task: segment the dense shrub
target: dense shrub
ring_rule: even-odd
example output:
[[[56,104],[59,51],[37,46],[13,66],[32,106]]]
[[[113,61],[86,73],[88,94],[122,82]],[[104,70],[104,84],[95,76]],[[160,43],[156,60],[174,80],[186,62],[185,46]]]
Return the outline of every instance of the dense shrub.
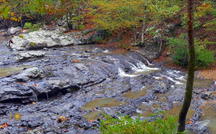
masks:
[[[170,45],[172,56],[173,61],[177,64],[181,65],[182,66],[187,66],[188,64],[188,53],[187,40],[183,38],[185,37],[182,37],[178,38],[169,38],[168,40],[168,44]],[[207,49],[202,45],[198,45],[198,42],[195,47],[196,55],[196,63],[195,61],[196,67],[204,67],[208,66],[214,62],[214,53],[211,51]]]
[[[100,130],[102,134],[174,134],[176,133],[177,123],[177,118],[172,116],[163,119],[159,118],[154,121],[149,121],[137,119],[135,120],[129,117],[121,117],[120,119],[116,119],[111,117],[106,118],[106,120],[102,120]]]
[[[148,23],[154,23],[154,25],[156,21],[160,21],[170,17],[176,14],[180,9],[180,3],[182,3],[178,0],[125,0],[90,0],[90,9],[89,7],[90,12],[86,15],[92,17],[91,22],[97,26],[98,28],[108,30],[113,32],[114,31],[120,32],[125,31],[125,32],[136,27],[139,27]]]
[[[23,28],[28,29],[31,31],[35,31],[39,29],[41,26],[41,24],[33,24],[29,22],[27,22],[25,23]]]
[[[214,54],[214,52],[210,51],[203,46],[198,46],[197,48],[196,46],[196,51],[197,55],[195,56],[197,56],[196,65],[199,67],[203,67],[208,66],[212,63],[213,63],[215,59]]]
[[[4,0],[2,1],[0,0],[0,19],[5,19],[20,22],[22,23],[25,19],[32,21],[38,20],[42,21],[47,24],[49,24],[54,20],[65,17],[68,27],[71,25],[76,28],[78,29],[82,29],[83,27],[82,23],[83,19],[83,15],[82,14],[85,7],[85,3],[87,3],[87,0]]]

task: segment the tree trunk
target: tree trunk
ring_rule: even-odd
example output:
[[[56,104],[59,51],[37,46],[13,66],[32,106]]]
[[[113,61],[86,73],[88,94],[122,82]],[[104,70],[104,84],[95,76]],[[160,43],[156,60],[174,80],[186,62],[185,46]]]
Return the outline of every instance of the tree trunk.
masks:
[[[185,131],[185,127],[186,117],[191,103],[192,97],[193,86],[194,80],[195,62],[195,50],[194,43],[193,26],[193,0],[187,0],[188,5],[188,40],[189,56],[188,73],[188,77],[187,79],[186,90],[183,105],[179,115],[179,120],[178,133],[184,132]]]
[[[144,38],[145,30],[146,24],[145,26],[145,22],[144,19],[142,25],[141,38],[141,43],[143,46],[144,42]]]

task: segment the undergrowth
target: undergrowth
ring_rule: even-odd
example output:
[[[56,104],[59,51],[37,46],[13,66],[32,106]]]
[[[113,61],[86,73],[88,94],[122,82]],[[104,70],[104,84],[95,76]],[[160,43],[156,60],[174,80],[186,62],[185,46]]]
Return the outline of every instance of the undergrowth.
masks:
[[[168,43],[171,49],[172,58],[175,63],[182,66],[187,66],[188,64],[188,50],[187,41],[182,35],[181,37],[175,38],[170,38],[168,39]],[[198,68],[203,67],[207,67],[213,63],[215,61],[214,52],[213,52],[209,50],[199,41],[195,41],[195,47],[196,57],[195,66]]]
[[[158,118],[153,121],[142,120],[140,119],[135,119],[135,120],[130,117],[126,116],[117,119],[109,116],[107,116],[106,119],[101,121],[100,128],[100,132],[103,134],[176,134],[177,126],[177,117],[171,116],[164,118]]]
[[[23,28],[28,29],[31,31],[35,31],[39,29],[41,26],[41,24],[33,24],[29,22],[27,22],[25,23]]]

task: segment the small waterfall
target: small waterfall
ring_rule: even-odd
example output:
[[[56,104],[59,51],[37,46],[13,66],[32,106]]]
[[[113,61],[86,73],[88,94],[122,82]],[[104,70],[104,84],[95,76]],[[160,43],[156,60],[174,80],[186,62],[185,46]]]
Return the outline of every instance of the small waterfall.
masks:
[[[139,62],[135,65],[131,63],[132,69],[135,73],[145,72],[152,71],[161,70],[158,68],[152,68],[147,66],[143,63],[141,62]]]
[[[179,80],[182,81],[186,81],[185,77],[184,76],[180,76],[180,77],[175,78]]]
[[[139,75],[132,74],[128,74],[124,71],[122,70],[124,69],[119,68],[118,71],[120,77],[137,77]]]
[[[153,78],[157,80],[161,80],[162,78],[163,77],[153,76]]]
[[[106,50],[103,51],[103,53],[109,53],[110,51],[106,49]]]
[[[136,77],[142,74],[143,72],[143,74],[146,73],[153,71],[161,70],[158,68],[152,68],[147,66],[143,63],[142,62],[138,62],[137,64],[136,62],[136,65],[132,63],[129,63],[133,72],[132,74],[127,74],[123,69],[119,68],[118,71],[120,76],[123,77]]]
[[[181,71],[173,70],[168,70],[167,72],[167,76],[165,76],[166,78],[172,81],[177,84],[182,84],[186,81],[185,76],[181,75],[180,72]],[[170,78],[167,78],[168,77]]]
[[[162,75],[160,76],[164,77],[173,82],[177,85],[183,85],[183,83],[179,81],[175,80],[171,77],[166,75]]]
[[[148,59],[145,58],[146,61],[149,66],[153,66],[154,65],[150,63]]]

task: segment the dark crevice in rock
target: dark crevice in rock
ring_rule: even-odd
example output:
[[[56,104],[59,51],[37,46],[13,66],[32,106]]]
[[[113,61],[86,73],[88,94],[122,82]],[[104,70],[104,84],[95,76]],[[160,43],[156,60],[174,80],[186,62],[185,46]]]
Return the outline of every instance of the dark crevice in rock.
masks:
[[[70,87],[59,89],[61,88],[55,88],[50,91],[51,92],[43,93],[38,93],[38,92],[34,90],[36,97],[35,95],[36,101],[46,100],[60,96],[62,96],[68,93],[73,93],[81,89],[80,87],[76,85],[71,85],[73,86],[68,86]]]
[[[87,83],[81,84],[83,88],[85,88],[97,85],[105,81],[107,79],[105,78],[99,81],[90,81]]]
[[[6,104],[12,104],[10,103],[15,104],[23,104],[27,103],[25,104],[29,103],[28,99],[18,98],[13,98],[9,99],[1,101],[1,103]]]

